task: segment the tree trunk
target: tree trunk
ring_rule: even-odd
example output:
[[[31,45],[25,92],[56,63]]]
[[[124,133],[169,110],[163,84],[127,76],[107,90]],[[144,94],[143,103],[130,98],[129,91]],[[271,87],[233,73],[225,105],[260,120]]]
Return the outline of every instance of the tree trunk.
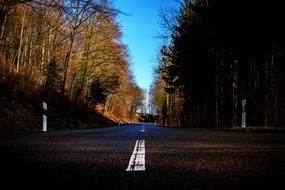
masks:
[[[73,33],[72,35],[71,33],[71,38],[69,48],[67,52],[66,57],[64,63],[64,72],[63,81],[61,89],[61,92],[64,93],[65,91],[67,77],[68,73],[68,69],[70,58],[72,51],[74,41],[75,35],[75,33]]]
[[[20,38],[19,46],[18,51],[18,56],[17,61],[16,72],[19,73],[20,67],[21,56],[21,52],[23,40],[24,23],[25,19],[25,15],[26,11],[24,11],[24,12],[21,25]]]
[[[238,107],[238,77],[237,68],[238,60],[235,59],[233,65],[232,83],[232,102],[233,106],[232,113],[232,126],[236,126],[238,125],[237,121]]]
[[[1,21],[1,29],[0,44],[0,51],[2,51],[2,46],[4,38],[4,35],[6,27],[7,20],[8,14],[6,8],[7,10],[7,6],[4,5],[1,11],[4,15],[2,15],[3,17],[3,21]]]

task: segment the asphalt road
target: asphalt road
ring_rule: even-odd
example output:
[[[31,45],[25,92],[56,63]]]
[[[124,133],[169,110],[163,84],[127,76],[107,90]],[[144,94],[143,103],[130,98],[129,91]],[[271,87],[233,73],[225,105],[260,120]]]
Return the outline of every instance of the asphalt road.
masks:
[[[87,130],[55,132],[0,136],[0,170],[1,174],[0,181],[0,189],[66,189],[70,190],[109,189],[209,189],[283,189],[285,182],[285,134],[257,132],[246,132],[197,129],[184,129],[166,128],[145,124]],[[137,139],[144,140],[145,144],[145,171],[126,171]]]

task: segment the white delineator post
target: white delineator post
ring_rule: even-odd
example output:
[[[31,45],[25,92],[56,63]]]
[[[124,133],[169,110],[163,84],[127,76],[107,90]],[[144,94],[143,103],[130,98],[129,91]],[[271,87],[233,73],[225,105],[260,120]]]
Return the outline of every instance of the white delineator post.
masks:
[[[243,99],[242,102],[242,120],[241,127],[245,128],[246,126],[246,99]]]
[[[43,132],[47,132],[47,114],[46,116],[47,110],[47,103],[45,102],[43,102]]]

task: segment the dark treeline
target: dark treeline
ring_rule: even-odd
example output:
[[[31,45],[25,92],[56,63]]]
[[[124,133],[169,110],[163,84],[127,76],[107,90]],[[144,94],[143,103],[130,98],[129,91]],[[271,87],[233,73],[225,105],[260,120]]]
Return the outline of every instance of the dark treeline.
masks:
[[[168,33],[170,30],[170,43],[162,47],[155,81],[152,87],[152,101],[155,106],[160,122],[175,126],[192,127],[215,127],[240,126],[242,109],[241,103],[244,98],[247,102],[247,125],[252,126],[285,126],[285,63],[283,18],[285,18],[285,13],[280,4],[273,1],[258,2],[252,1],[200,0],[185,0],[175,15],[163,15],[163,25],[168,27]]]

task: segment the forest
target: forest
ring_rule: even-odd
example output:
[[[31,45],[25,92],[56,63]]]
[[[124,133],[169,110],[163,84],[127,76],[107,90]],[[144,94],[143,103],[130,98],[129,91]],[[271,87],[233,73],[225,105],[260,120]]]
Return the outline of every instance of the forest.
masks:
[[[142,103],[145,95],[135,82],[130,67],[130,60],[127,46],[121,40],[122,36],[120,23],[115,20],[119,14],[124,14],[113,5],[113,1],[107,0],[0,0],[0,121],[1,131],[6,131],[15,126],[20,128],[24,125],[30,125],[41,126],[42,101],[48,102],[48,113],[50,117],[50,123],[57,121],[54,125],[60,124],[65,125],[67,121],[74,124],[74,118],[81,120],[88,120],[95,113],[108,118],[113,122],[122,123],[130,121],[134,118],[135,112]],[[98,115],[95,120],[103,120]]]
[[[242,102],[246,101],[246,126],[263,127],[285,127],[285,30],[283,26],[285,15],[280,2],[274,0],[269,2],[233,0],[181,0],[178,9],[161,10],[161,25],[163,32],[160,36],[166,42],[160,49],[154,80],[149,93],[149,102],[146,106],[145,93],[136,83],[130,68],[131,62],[128,47],[122,41],[121,25],[116,19],[118,15],[125,13],[116,8],[113,0],[0,0],[0,131],[27,130],[34,126],[41,127],[42,102],[48,102],[49,124],[55,128],[72,128],[89,127],[131,122],[137,119],[137,110],[144,110],[148,105],[150,112],[146,116],[163,125],[182,127],[232,127],[241,126]]]
[[[150,95],[154,114],[157,114],[158,120],[161,124],[180,127],[232,127],[241,126],[242,101],[246,99],[246,118],[247,126],[262,127],[285,127],[285,55],[284,24],[285,13],[280,2],[274,1],[200,0],[183,0],[178,10],[173,9],[162,11],[162,27],[164,32],[161,36],[166,39],[166,43],[161,48],[155,73],[155,78],[150,91]]]

